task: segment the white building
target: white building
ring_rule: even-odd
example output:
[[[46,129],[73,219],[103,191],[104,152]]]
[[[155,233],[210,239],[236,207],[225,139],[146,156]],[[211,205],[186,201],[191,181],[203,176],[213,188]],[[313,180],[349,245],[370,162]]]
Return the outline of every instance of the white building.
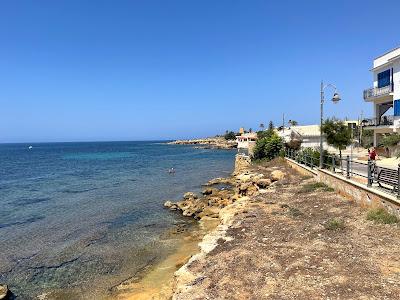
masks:
[[[320,125],[306,125],[304,126],[293,126],[290,128],[285,128],[284,132],[282,130],[278,132],[278,135],[282,137],[285,143],[287,143],[292,140],[301,140],[301,148],[308,148],[319,149],[320,145]],[[324,136],[323,137],[323,148],[329,151],[334,149],[328,145]]]
[[[255,132],[251,132],[247,133],[244,133],[239,136],[236,136],[237,144],[238,144],[237,147],[239,149],[246,149],[253,148],[256,142],[257,138],[257,133]]]
[[[374,146],[379,145],[382,134],[395,132],[399,128],[400,110],[400,47],[375,58],[373,62],[373,68],[371,69],[373,76],[373,87],[366,90],[364,90],[364,101],[373,103],[374,115],[372,119],[363,120],[366,129],[373,129],[374,133]]]

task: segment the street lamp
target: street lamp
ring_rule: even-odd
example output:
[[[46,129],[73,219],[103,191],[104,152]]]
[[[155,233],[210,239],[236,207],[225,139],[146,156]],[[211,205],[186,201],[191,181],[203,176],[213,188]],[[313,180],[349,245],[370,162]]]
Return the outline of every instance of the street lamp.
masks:
[[[328,87],[330,87],[334,89],[334,93],[332,98],[331,100],[334,104],[338,103],[341,99],[337,91],[337,89],[335,85],[329,83],[325,85],[324,84],[322,80],[321,82],[321,87],[320,94],[321,92],[320,107],[320,167],[322,170],[323,166],[323,135],[322,131],[323,121],[323,114],[324,94],[324,90]]]

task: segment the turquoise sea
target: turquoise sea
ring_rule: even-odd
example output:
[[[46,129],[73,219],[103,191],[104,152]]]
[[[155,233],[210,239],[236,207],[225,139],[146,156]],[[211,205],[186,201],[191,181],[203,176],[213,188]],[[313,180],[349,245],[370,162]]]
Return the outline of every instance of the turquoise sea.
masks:
[[[90,142],[80,143],[0,144],[0,283],[7,283],[19,299],[30,299],[53,290],[76,290],[84,298],[94,298],[126,279],[137,275],[143,267],[162,258],[164,254],[174,250],[174,245],[164,238],[166,232],[178,224],[193,224],[192,220],[163,208],[163,203],[168,199],[177,200],[187,191],[201,191],[201,184],[214,177],[225,176],[232,172],[235,150],[195,149],[191,146],[169,145],[159,142]],[[174,175],[167,172],[171,166],[177,171]]]

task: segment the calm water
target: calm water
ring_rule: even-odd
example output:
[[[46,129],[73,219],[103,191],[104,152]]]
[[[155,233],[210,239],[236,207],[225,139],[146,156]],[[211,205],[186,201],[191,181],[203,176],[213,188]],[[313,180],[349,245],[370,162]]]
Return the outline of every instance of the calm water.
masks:
[[[191,221],[163,208],[164,201],[168,199],[176,200],[185,192],[190,190],[199,191],[202,183],[214,177],[225,176],[232,171],[235,151],[195,149],[189,146],[169,145],[152,142],[111,142],[107,143],[59,143],[33,144],[31,151],[26,144],[0,144],[0,282],[8,283],[21,299],[29,298],[50,290],[79,290],[84,298],[96,297],[111,287],[132,276],[151,261],[155,261],[174,247],[170,239],[163,238],[165,232],[178,223]],[[173,166],[176,170],[176,175],[168,174],[167,170]]]

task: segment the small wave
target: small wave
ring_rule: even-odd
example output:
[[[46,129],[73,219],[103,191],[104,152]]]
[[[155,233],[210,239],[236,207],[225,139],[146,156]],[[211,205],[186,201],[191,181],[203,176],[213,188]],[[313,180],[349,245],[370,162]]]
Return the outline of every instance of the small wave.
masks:
[[[46,202],[52,199],[49,197],[44,197],[42,198],[22,198],[10,203],[11,204],[15,206],[23,206],[40,203],[42,202]]]
[[[83,193],[99,189],[97,188],[91,188],[87,189],[78,190],[70,189],[65,189],[60,192],[74,194],[80,193]]]
[[[44,219],[44,216],[36,216],[32,217],[22,221],[18,221],[6,223],[0,223],[0,229],[14,226],[19,225],[23,225],[33,223],[40,220]]]

